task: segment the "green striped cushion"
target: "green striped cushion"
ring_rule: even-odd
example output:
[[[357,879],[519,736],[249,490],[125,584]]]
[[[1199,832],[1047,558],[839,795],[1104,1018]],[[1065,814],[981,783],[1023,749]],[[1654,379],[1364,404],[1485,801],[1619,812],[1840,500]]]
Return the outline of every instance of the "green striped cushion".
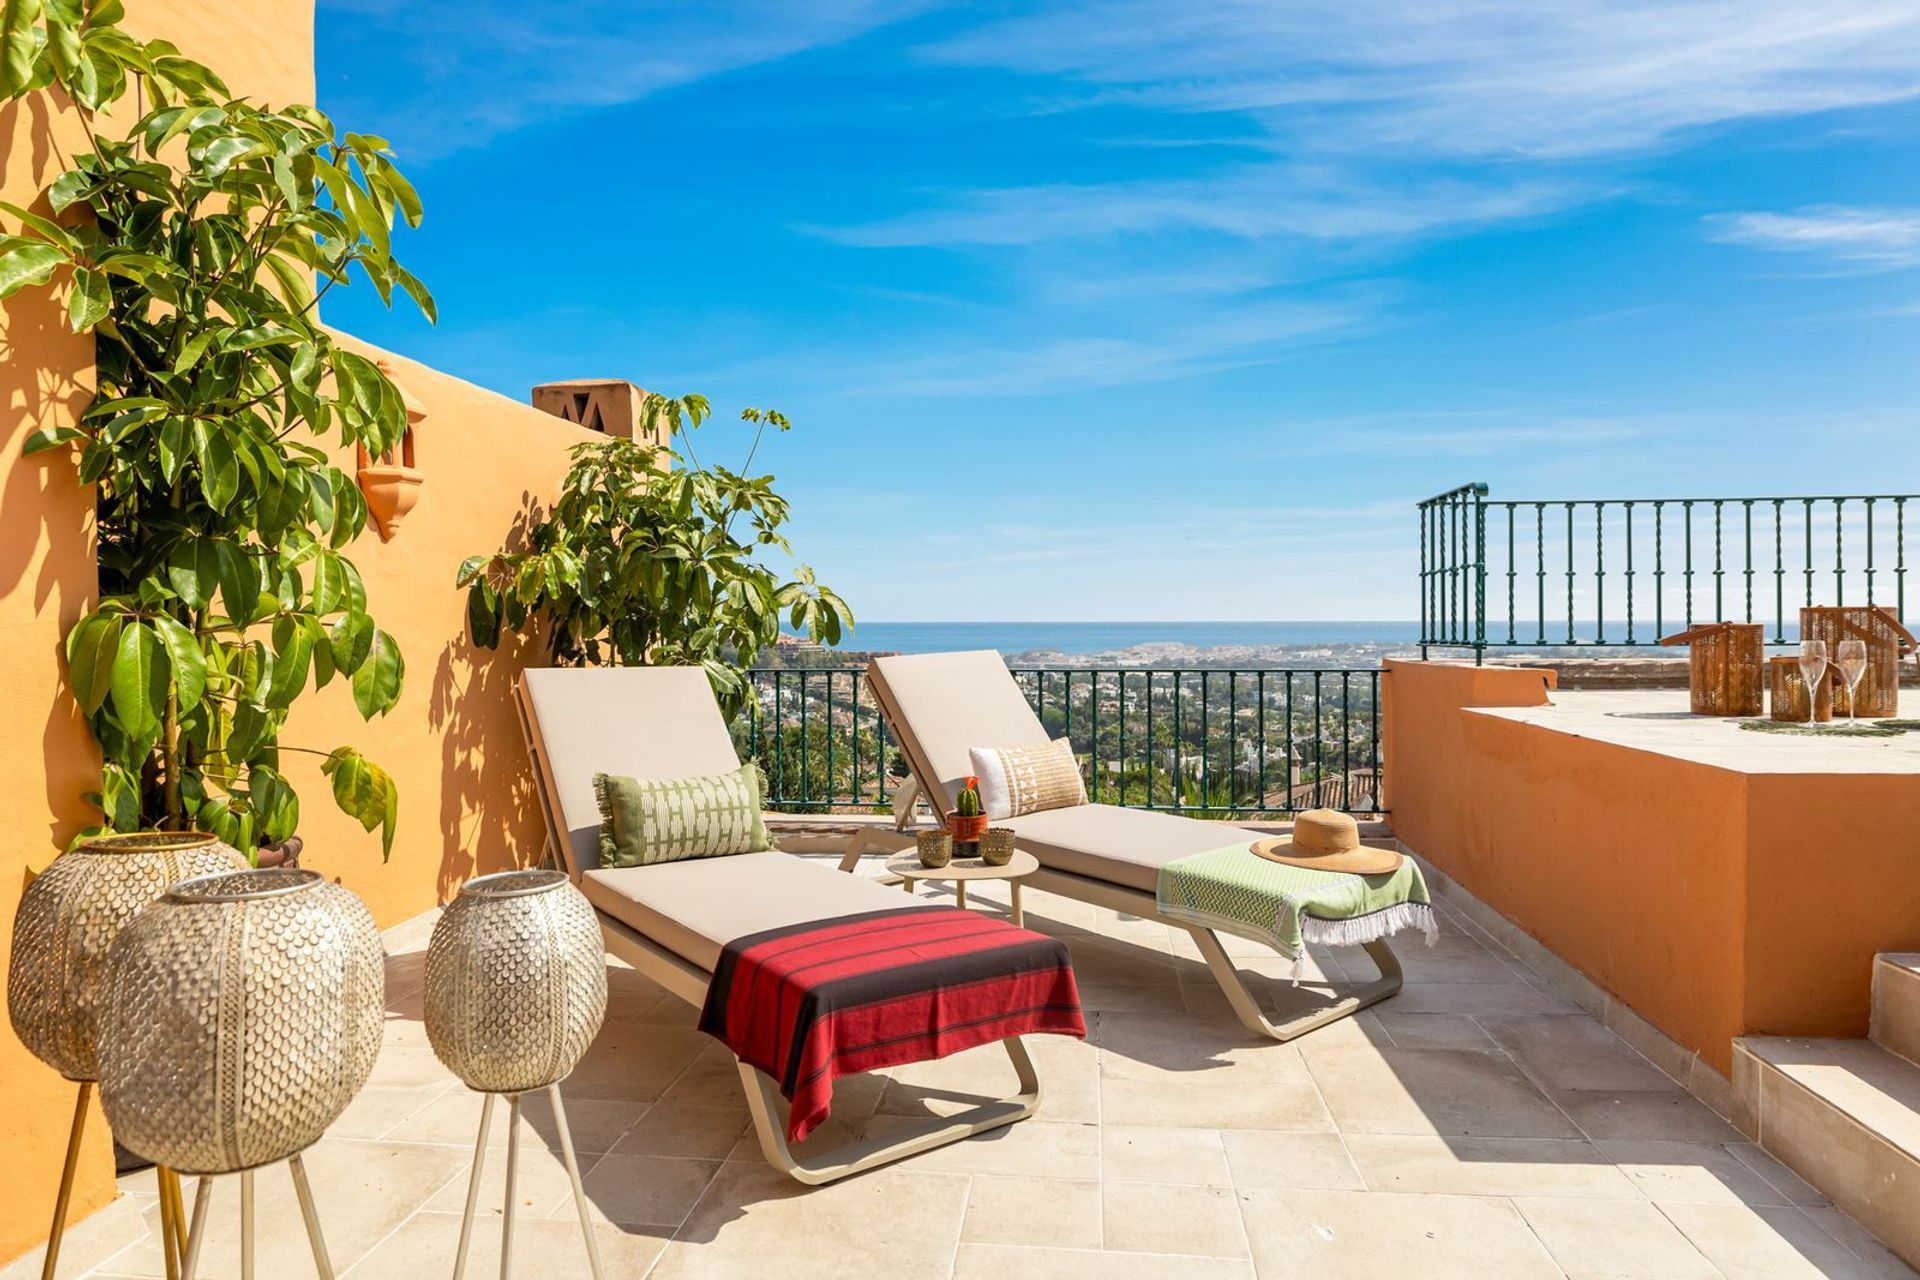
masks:
[[[602,817],[601,866],[624,867],[760,851],[773,847],[761,815],[759,768],[751,762],[734,772],[677,779],[643,780],[597,773],[593,780]]]

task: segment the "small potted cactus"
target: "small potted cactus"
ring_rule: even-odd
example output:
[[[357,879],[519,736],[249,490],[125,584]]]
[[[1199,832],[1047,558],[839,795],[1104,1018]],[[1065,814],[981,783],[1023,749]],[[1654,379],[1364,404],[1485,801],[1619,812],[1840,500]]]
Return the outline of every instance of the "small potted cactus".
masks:
[[[956,846],[955,855],[969,857],[978,856],[980,840],[988,824],[979,793],[977,776],[968,776],[956,797],[954,811],[948,816],[948,827]]]

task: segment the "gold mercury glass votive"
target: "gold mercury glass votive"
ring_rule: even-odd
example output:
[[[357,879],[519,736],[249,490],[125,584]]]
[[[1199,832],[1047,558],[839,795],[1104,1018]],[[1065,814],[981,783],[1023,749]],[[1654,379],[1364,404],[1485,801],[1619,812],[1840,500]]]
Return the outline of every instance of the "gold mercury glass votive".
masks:
[[[930,869],[944,867],[950,863],[953,851],[953,841],[948,831],[937,829],[926,829],[916,833],[918,855],[923,866]]]
[[[982,859],[987,865],[1004,866],[1011,861],[1015,848],[1015,830],[1007,827],[989,827],[983,834],[980,845]]]

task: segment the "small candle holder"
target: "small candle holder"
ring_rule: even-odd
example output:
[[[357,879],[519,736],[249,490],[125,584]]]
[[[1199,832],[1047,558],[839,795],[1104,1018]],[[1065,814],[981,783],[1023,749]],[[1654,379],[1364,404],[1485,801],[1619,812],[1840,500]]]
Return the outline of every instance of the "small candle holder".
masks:
[[[953,838],[948,831],[936,829],[929,829],[916,832],[918,855],[922,866],[931,869],[945,867],[950,863],[953,855]]]

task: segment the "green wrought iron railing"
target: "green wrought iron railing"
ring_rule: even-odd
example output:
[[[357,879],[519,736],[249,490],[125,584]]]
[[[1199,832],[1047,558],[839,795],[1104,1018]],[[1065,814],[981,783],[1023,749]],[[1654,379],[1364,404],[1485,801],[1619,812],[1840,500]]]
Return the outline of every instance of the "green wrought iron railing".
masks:
[[[1079,757],[1090,801],[1209,816],[1283,814],[1320,806],[1364,813],[1383,812],[1379,707],[1382,673],[1379,669],[1275,669],[1020,667],[1013,673],[1045,726],[1056,735],[1070,738]],[[906,774],[906,765],[874,703],[860,667],[752,670],[753,697],[732,728],[742,754],[759,760],[768,778],[768,808],[794,812],[863,811],[886,807]]]
[[[1884,495],[1566,500],[1493,500],[1485,484],[1468,484],[1420,502],[1420,650],[1461,648],[1482,656],[1490,648],[1606,648],[1643,646],[1702,621],[1739,621],[1766,625],[1768,644],[1792,644],[1798,639],[1798,609],[1812,605],[1883,604],[1903,616],[1909,543],[1905,508],[1920,495]]]

